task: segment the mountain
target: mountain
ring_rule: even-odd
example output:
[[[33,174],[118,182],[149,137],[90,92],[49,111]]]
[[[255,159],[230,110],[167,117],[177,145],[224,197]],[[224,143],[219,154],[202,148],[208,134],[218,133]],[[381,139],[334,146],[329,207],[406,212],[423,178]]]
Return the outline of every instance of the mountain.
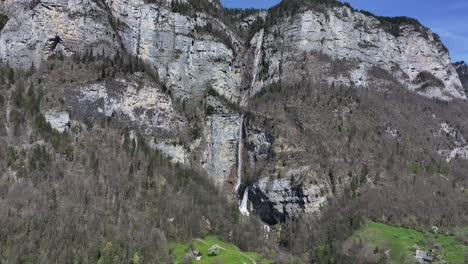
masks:
[[[466,62],[461,61],[454,64],[454,66],[458,74],[463,86],[465,90],[468,89],[468,66],[464,63]]]
[[[451,64],[449,52],[437,35],[414,19],[379,17],[337,1],[287,0],[268,10],[224,9],[218,1],[200,0],[5,0],[0,5],[0,12],[8,18],[0,34],[1,82],[4,94],[1,98],[0,158],[2,213],[1,247],[11,249],[0,254],[1,261],[64,262],[75,255],[78,262],[91,262],[106,258],[121,262],[136,255],[151,263],[165,263],[169,259],[168,240],[189,240],[212,233],[237,244],[243,249],[260,251],[280,263],[290,260],[304,261],[315,252],[309,245],[338,226],[347,235],[364,218],[379,219],[396,224],[418,223],[422,226],[453,226],[466,222],[465,172],[468,158],[466,96],[466,67],[464,63]],[[55,237],[39,252],[31,245],[14,248],[28,240],[40,243],[53,236],[55,227],[63,231],[63,237]],[[35,224],[36,233],[23,233]],[[321,232],[308,230],[311,222]],[[289,236],[291,230],[304,236]],[[337,250],[329,253],[347,257]]]

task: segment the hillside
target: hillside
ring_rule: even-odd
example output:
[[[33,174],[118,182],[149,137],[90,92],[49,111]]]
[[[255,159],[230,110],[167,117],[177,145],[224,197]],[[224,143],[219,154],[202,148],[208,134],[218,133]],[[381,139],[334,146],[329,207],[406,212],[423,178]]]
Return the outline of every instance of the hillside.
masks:
[[[405,228],[394,227],[378,223],[371,222],[355,233],[350,240],[345,243],[346,249],[350,252],[360,252],[356,254],[366,255],[367,258],[379,258],[388,259],[388,263],[413,263],[412,259],[417,249],[430,252],[430,255],[436,258],[436,261],[450,263],[464,263],[466,253],[468,252],[468,246],[462,243],[462,238],[467,235],[462,228],[449,235],[447,234],[440,234],[436,231],[421,231]],[[389,250],[387,257],[385,251]]]
[[[454,64],[454,66],[456,69],[461,81],[463,86],[465,90],[468,89],[468,66],[462,61],[463,62],[458,62]]]
[[[224,9],[218,1],[200,0],[171,1],[167,0],[5,0],[0,3],[0,205],[0,263],[172,263],[181,256],[170,253],[172,244],[187,245],[193,240],[214,236],[243,252],[252,252],[276,263],[363,263],[360,255],[343,252],[343,244],[369,220],[424,230],[436,226],[443,232],[468,225],[466,192],[468,159],[466,91],[466,64],[451,64],[449,52],[435,33],[414,19],[379,17],[336,1],[308,0],[286,0],[268,10]]]
[[[191,242],[190,245],[177,244],[173,244],[172,251],[175,256],[175,263],[183,263],[193,251],[199,251],[201,254],[201,259],[196,263],[205,264],[209,264],[214,262],[223,263],[252,263],[267,264],[272,262],[264,258],[255,253],[247,252],[243,252],[234,245],[224,242],[214,237],[208,237],[204,239],[197,239]],[[219,248],[218,252],[214,255],[210,256],[210,249],[217,247]]]

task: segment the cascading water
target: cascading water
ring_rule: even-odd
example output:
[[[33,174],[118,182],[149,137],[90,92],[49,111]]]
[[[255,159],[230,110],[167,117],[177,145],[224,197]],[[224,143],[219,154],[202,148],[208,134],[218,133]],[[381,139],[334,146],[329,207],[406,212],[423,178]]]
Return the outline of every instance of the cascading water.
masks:
[[[244,191],[243,198],[239,207],[240,212],[242,215],[249,216],[250,214],[248,210],[248,194],[249,188],[247,187]]]
[[[268,225],[264,225],[263,227],[263,231],[265,235],[265,239],[268,239],[269,238],[269,234],[271,231],[271,227]]]
[[[240,104],[241,108],[247,106],[249,100],[251,95],[251,91],[257,79],[259,65],[261,57],[262,48],[264,35],[264,29],[261,29],[257,37],[254,63],[253,68],[253,72],[252,81],[248,91],[243,95]],[[243,143],[242,141],[243,131],[244,115],[241,115],[240,119],[238,141],[238,159],[237,178],[237,182],[235,188],[235,192],[237,193],[242,182],[242,170],[243,166],[242,161],[242,155]],[[248,194],[249,188],[247,187],[244,192],[242,201],[239,207],[240,213],[248,217],[250,214],[247,207],[248,199]]]
[[[238,190],[241,184],[242,178],[242,165],[243,167],[242,160],[242,154],[243,144],[242,139],[243,131],[244,115],[241,115],[240,120],[239,126],[238,141],[238,157],[237,178],[237,182],[235,188],[235,192],[238,192]]]
[[[251,89],[252,91],[254,85],[257,80],[258,70],[261,57],[262,48],[264,36],[264,29],[261,29],[257,38],[254,63],[252,80],[249,90],[243,95],[240,106],[246,106],[250,97],[251,97]]]

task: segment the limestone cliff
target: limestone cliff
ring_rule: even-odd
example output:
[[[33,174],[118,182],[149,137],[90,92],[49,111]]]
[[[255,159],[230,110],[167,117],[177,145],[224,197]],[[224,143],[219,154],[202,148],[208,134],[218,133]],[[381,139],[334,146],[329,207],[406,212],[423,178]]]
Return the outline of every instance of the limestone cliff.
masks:
[[[456,69],[466,93],[468,90],[468,65],[464,64],[466,63],[462,61],[463,62],[458,62],[454,64],[454,66]]]
[[[295,106],[285,107],[284,120],[263,109],[250,107],[250,102],[257,96],[274,85],[301,85],[306,81],[324,84],[331,87],[340,86],[378,90],[389,83],[426,97],[444,100],[467,99],[459,76],[462,76],[466,86],[466,68],[456,65],[459,75],[450,62],[449,53],[435,33],[413,20],[402,21],[376,17],[341,4],[323,8],[299,8],[294,14],[272,18],[274,10],[257,12],[245,16],[237,15],[224,19],[218,14],[223,10],[218,1],[208,1],[217,12],[211,12],[191,6],[191,1],[177,3],[188,7],[179,9],[169,0],[152,1],[136,0],[55,0],[25,1],[7,0],[0,4],[1,12],[10,18],[0,34],[0,57],[4,63],[21,68],[40,67],[43,62],[56,56],[74,57],[89,53],[106,57],[125,52],[142,60],[156,73],[162,87],[137,83],[138,76],[114,80],[108,83],[96,82],[75,86],[67,101],[76,112],[72,118],[85,120],[87,116],[112,116],[115,112],[123,116],[133,128],[146,134],[159,133],[166,135],[152,145],[186,166],[200,167],[222,188],[233,190],[236,177],[244,172],[253,174],[242,183],[249,186],[249,196],[255,210],[269,223],[283,221],[286,217],[304,212],[316,212],[326,203],[327,197],[340,194],[340,188],[350,183],[350,178],[337,183],[321,168],[309,160],[309,150],[274,130],[291,122],[299,139],[301,131],[320,129],[311,125],[318,118],[306,123],[301,111],[288,111]],[[337,107],[333,115],[346,123],[357,103],[351,103],[345,107]],[[188,118],[182,107],[176,105],[187,105],[203,109],[203,120]],[[197,128],[200,133],[189,142],[182,143],[178,138],[186,135],[191,128]],[[245,128],[241,131],[239,120],[244,112],[250,112],[245,121]],[[65,130],[63,121],[61,117],[57,126],[60,130]],[[273,120],[286,122],[266,125]],[[246,155],[237,155],[240,149]]]
[[[280,81],[294,82],[299,81],[311,71],[303,66],[307,61],[306,54],[312,51],[328,55],[335,59],[347,60],[348,64],[333,77],[326,77],[329,83],[363,86],[368,86],[370,77],[369,71],[374,67],[382,68],[391,74],[399,82],[411,90],[428,97],[434,97],[449,100],[453,98],[466,98],[459,79],[455,70],[451,65],[449,54],[436,34],[415,22],[397,25],[398,35],[387,31],[382,21],[375,17],[353,10],[347,6],[330,8],[322,12],[310,10],[282,20],[277,24],[268,29],[263,41],[265,77],[259,79],[255,86],[262,86]],[[424,72],[438,80],[430,84],[418,79]],[[304,58],[304,63],[296,63],[300,58]]]

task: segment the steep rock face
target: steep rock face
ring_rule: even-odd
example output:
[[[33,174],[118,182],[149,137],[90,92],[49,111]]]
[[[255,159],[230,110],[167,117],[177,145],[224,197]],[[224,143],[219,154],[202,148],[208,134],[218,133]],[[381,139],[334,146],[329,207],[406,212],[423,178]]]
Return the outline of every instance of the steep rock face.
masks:
[[[232,190],[230,186],[235,185],[237,156],[237,149],[239,130],[239,121],[240,117],[237,115],[220,115],[216,114],[207,118],[204,133],[204,138],[206,141],[206,148],[203,153],[202,166],[213,179],[218,187],[225,187]]]
[[[75,53],[82,54],[91,49],[96,54],[111,55],[122,46],[130,53],[136,55],[157,68],[161,78],[174,92],[177,97],[190,98],[196,95],[200,96],[207,87],[211,86],[231,101],[236,102],[239,96],[239,87],[241,80],[240,62],[236,61],[232,50],[213,36],[197,31],[209,24],[227,31],[235,46],[239,47],[240,41],[220,22],[202,13],[195,18],[188,17],[171,11],[169,1],[162,1],[156,4],[146,4],[143,0],[131,1],[120,0],[106,1],[80,0],[47,0],[31,6],[28,1],[20,2],[8,1],[3,4],[3,12],[9,13],[11,17],[4,29],[0,38],[0,57],[11,65],[28,68],[33,64],[37,66],[56,50],[70,56]]]
[[[116,32],[121,36],[123,47],[131,53],[138,56],[148,63],[157,67],[160,77],[178,98],[187,98],[200,97],[208,87],[213,87],[217,92],[233,102],[237,102],[239,95],[239,87],[241,80],[241,70],[232,50],[213,36],[205,33],[201,29],[209,24],[214,28],[222,28],[231,37],[234,44],[239,44],[234,35],[220,22],[202,13],[198,13],[195,18],[185,16],[171,11],[168,5],[145,4],[142,0],[131,1],[125,0],[108,1],[113,16],[121,22]]]
[[[263,46],[265,55],[264,60],[266,77],[259,81],[258,85],[275,83],[280,80],[292,82],[299,81],[310,74],[307,68],[301,68],[306,63],[296,63],[302,59],[306,59],[304,55],[310,52],[319,52],[328,55],[334,59],[345,59],[350,63],[348,68],[338,70],[343,76],[327,81],[342,83],[346,85],[367,86],[369,82],[368,72],[373,67],[379,67],[392,74],[398,81],[409,89],[425,96],[449,100],[453,98],[466,98],[455,69],[451,66],[448,52],[435,34],[420,25],[400,25],[398,35],[391,34],[385,30],[378,19],[352,10],[347,7],[335,7],[322,12],[307,11],[287,19],[267,31]],[[427,82],[421,79],[422,75],[430,76],[437,81]]]
[[[52,128],[62,133],[68,130],[70,126],[70,117],[68,113],[64,112],[56,112],[50,111],[45,114],[46,123],[47,122],[48,122]]]
[[[458,157],[464,159],[468,159],[468,145],[464,137],[460,131],[456,128],[452,126],[447,122],[442,123],[439,132],[434,134],[437,137],[445,137],[448,141],[448,147],[451,149],[442,149],[437,152],[445,157],[447,162],[451,161]]]
[[[74,107],[72,117],[82,120],[118,116],[128,121],[132,128],[141,130],[150,135],[157,132],[159,140],[151,142],[151,146],[159,149],[180,163],[190,164],[189,152],[194,151],[202,167],[218,186],[230,189],[234,183],[239,159],[247,159],[255,177],[249,192],[254,208],[267,223],[274,223],[303,212],[317,212],[331,192],[332,179],[327,179],[326,168],[312,169],[321,160],[311,160],[310,154],[315,153],[291,138],[305,139],[305,131],[318,131],[315,136],[323,134],[320,128],[328,120],[320,120],[318,115],[309,120],[291,114],[296,102],[284,106],[285,116],[275,124],[285,134],[280,136],[270,132],[253,122],[246,121],[246,156],[238,155],[240,109],[231,105],[248,106],[252,97],[270,84],[281,83],[291,86],[307,79],[332,85],[339,84],[347,86],[374,86],[377,78],[387,83],[401,85],[421,95],[447,100],[466,97],[455,68],[451,66],[448,53],[436,35],[422,26],[409,24],[399,25],[396,35],[384,29],[379,19],[346,7],[336,7],[320,11],[309,10],[281,20],[274,26],[257,31],[250,40],[243,40],[216,18],[202,12],[189,16],[172,11],[169,0],[164,0],[151,4],[141,0],[43,0],[32,6],[30,1],[7,0],[0,4],[1,10],[11,18],[0,35],[0,58],[11,65],[28,68],[58,53],[70,56],[92,50],[96,54],[112,55],[123,50],[141,59],[154,68],[163,84],[171,91],[174,100],[160,88],[147,84],[141,86],[132,79],[117,79],[110,83],[95,82],[75,87],[71,103]],[[197,119],[202,136],[184,146],[177,140],[179,135],[186,134],[191,123],[175,110],[176,101],[189,102],[194,105],[207,107],[204,119]],[[465,157],[464,143],[439,151],[448,161],[457,156]],[[248,29],[260,17],[265,18],[268,13],[263,11],[239,21],[240,28]],[[340,122],[354,110],[354,104],[346,107],[326,110],[335,111]],[[387,134],[396,139],[402,136],[396,128],[388,127]],[[330,158],[333,162],[330,167],[340,164],[342,160]],[[217,96],[204,97],[212,89]],[[457,66],[461,77],[467,71]],[[266,164],[270,169],[261,171]],[[341,187],[349,183],[344,180]],[[294,132],[286,126],[294,127]],[[219,8],[219,2],[213,1]],[[345,123],[340,128],[346,129]]]
[[[252,124],[248,124],[249,128],[247,131],[247,145],[246,145],[248,152],[248,158],[249,164],[251,169],[255,170],[258,166],[262,166],[261,164],[267,161],[268,158],[271,153],[271,149],[272,141],[273,140],[272,135],[268,134],[261,129]]]
[[[177,13],[172,12],[168,4],[146,4],[142,1],[107,1],[113,15],[121,24],[116,31],[121,38],[122,44],[127,51],[139,57],[157,69],[160,79],[172,92],[178,100],[192,101],[201,99],[208,89],[213,89],[218,94],[233,104],[239,100],[242,77],[242,71],[241,62],[235,57],[234,52],[239,52],[240,42],[234,34],[223,24],[217,20],[203,13],[199,13],[194,17],[190,17]],[[236,148],[238,124],[236,113],[225,113],[221,115],[208,116],[206,120],[203,141],[205,146],[202,155],[202,166],[219,187],[225,186],[231,174],[231,170],[236,163]],[[205,27],[218,29],[228,36],[233,46],[229,47],[211,32],[205,31]]]
[[[63,0],[59,1],[45,0],[36,5],[30,5],[30,1],[6,1],[1,8],[11,17],[0,37],[0,57],[11,65],[26,68],[39,65],[50,56],[59,53],[69,56],[84,53],[91,50],[96,54],[112,55],[122,47],[129,53],[135,55],[154,67],[163,83],[170,89],[177,100],[201,100],[207,89],[211,88],[229,101],[235,102],[239,100],[242,75],[241,63],[234,55],[232,48],[240,49],[240,41],[224,24],[203,13],[198,13],[196,17],[188,17],[171,11],[170,1],[162,1],[149,5],[142,0],[132,1],[119,0],[109,1],[77,0]],[[89,109],[85,106],[81,111],[90,116],[109,115],[116,111],[122,111],[128,116],[130,121],[148,130],[161,129],[172,132],[179,122],[174,123],[168,112],[175,113],[173,105],[169,104],[151,109],[154,105],[145,105],[141,110],[142,114],[135,114],[133,107],[138,108],[156,96],[150,88],[137,91],[129,83],[127,93],[115,99],[100,83],[89,87],[82,87],[82,99],[79,103],[87,105],[92,101],[102,106]],[[225,143],[234,138],[231,130],[237,130],[238,123],[230,123],[230,118],[211,117],[207,122],[211,136],[206,137],[206,152],[211,153],[206,160],[214,164],[206,165],[208,174],[215,178],[227,178],[231,167],[235,164],[236,145]],[[214,28],[219,28],[232,39],[233,46],[229,47],[215,36],[203,30],[208,24]],[[159,145],[161,149],[179,160],[182,154],[176,150]],[[142,102],[130,102],[133,98],[141,98]],[[152,111],[153,117],[146,111]]]
[[[115,35],[108,13],[103,6],[91,0],[63,0],[59,1],[45,0],[36,5],[26,4],[31,1],[18,2],[8,1],[3,4],[2,10],[11,16],[0,37],[0,58],[11,65],[25,68],[29,68],[33,65],[38,65],[49,56],[57,51],[70,56],[74,53],[84,53],[88,50],[92,50],[97,54],[105,53],[111,55],[120,46]]]
[[[298,168],[288,172],[287,177],[276,179],[263,178],[256,182],[251,191],[250,200],[252,201],[255,212],[268,224],[274,224],[285,221],[289,217],[298,215],[302,213],[313,213],[318,211],[326,203],[326,197],[323,192],[326,192],[326,184],[319,185],[311,183],[310,184],[296,183],[294,181],[310,168]]]
[[[77,85],[71,90],[66,99],[66,104],[70,106],[74,119],[87,123],[113,118],[117,118],[121,121],[126,123],[131,131],[140,131],[142,134],[151,136],[150,146],[159,150],[172,158],[173,162],[178,162],[182,164],[189,165],[188,151],[182,146],[174,144],[182,135],[187,130],[184,118],[175,111],[171,98],[167,94],[163,93],[159,87],[149,82],[142,82],[135,79],[143,76],[134,76],[134,79],[130,78],[121,78],[108,82],[100,82],[83,85]],[[137,142],[136,134],[132,132],[133,138]]]
[[[454,66],[459,76],[463,86],[465,90],[465,93],[468,92],[468,65],[464,64],[466,63],[462,61],[463,62],[458,62],[454,64]]]
[[[112,90],[105,84],[101,83],[91,84],[84,87],[79,87],[79,96],[73,98],[76,106],[75,115],[83,118],[97,116],[101,115],[107,117],[120,114],[125,116],[131,124],[142,128],[146,131],[165,131],[172,133],[176,133],[183,128],[183,119],[174,110],[171,99],[165,94],[149,83],[142,84],[140,88],[136,82],[123,79],[118,79],[115,83],[111,83]]]

